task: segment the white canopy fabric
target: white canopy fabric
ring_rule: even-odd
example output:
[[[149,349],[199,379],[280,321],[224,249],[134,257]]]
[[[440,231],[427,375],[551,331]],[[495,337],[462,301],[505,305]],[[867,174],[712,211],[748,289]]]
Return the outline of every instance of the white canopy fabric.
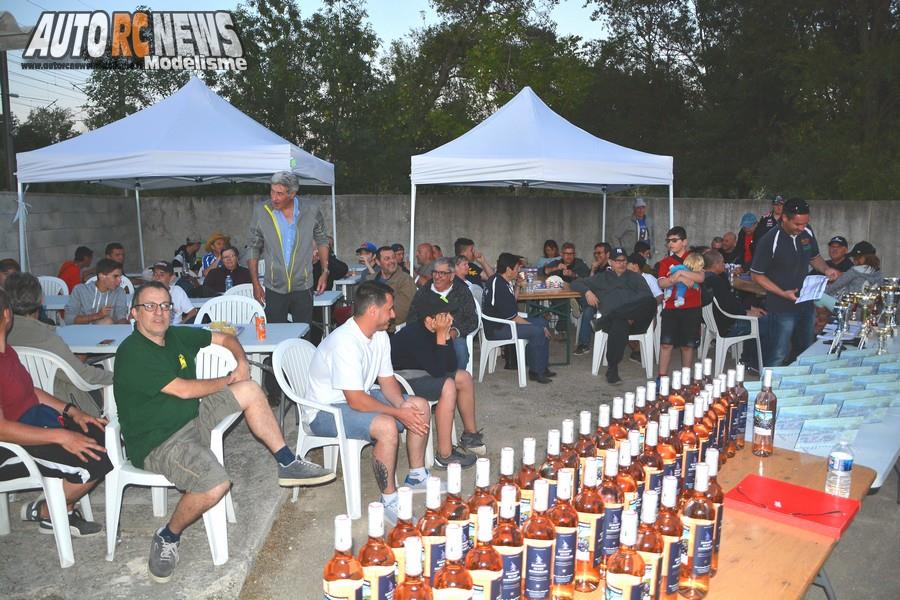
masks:
[[[440,184],[508,187],[514,185],[604,194],[604,230],[605,226],[605,192],[636,185],[662,185],[670,187],[670,224],[672,220],[673,157],[636,151],[601,139],[572,124],[549,108],[527,85],[510,101],[478,125],[463,135],[427,153],[411,157],[412,209],[412,226],[414,230],[415,192],[417,185]],[[411,253],[414,241],[411,233]]]
[[[135,190],[138,203],[140,190],[229,182],[266,181],[276,171],[291,171],[297,175],[302,185],[332,186],[332,210],[334,214],[334,165],[316,157],[274,133],[227,102],[212,91],[198,78],[194,77],[179,91],[149,107],[98,129],[41,149],[17,154],[19,193],[20,260],[27,261],[24,244],[26,211],[22,186],[31,183],[81,181]]]

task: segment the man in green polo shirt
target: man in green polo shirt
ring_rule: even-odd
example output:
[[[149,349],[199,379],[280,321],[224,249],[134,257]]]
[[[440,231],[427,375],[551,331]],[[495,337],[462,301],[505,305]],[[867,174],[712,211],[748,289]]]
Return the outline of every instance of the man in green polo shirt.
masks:
[[[150,576],[159,582],[170,578],[178,561],[178,547],[182,531],[220,501],[231,487],[229,476],[210,449],[210,431],[225,417],[236,412],[243,412],[251,432],[272,452],[278,463],[279,484],[283,486],[312,485],[334,480],[334,473],[296,457],[286,444],[262,389],[250,379],[249,365],[242,347],[234,336],[192,327],[170,327],[171,298],[168,289],[160,282],[149,282],[136,291],[131,312],[136,329],[119,347],[116,355],[114,389],[122,431],[129,458],[135,466],[163,474],[184,494],[175,509],[169,523],[154,534],[149,561]],[[195,358],[199,350],[211,344],[223,345],[237,360],[237,368],[222,378],[195,380]]]

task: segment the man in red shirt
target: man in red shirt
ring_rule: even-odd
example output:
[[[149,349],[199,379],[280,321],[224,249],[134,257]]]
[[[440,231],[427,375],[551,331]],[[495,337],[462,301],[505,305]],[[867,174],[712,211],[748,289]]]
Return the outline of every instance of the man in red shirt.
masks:
[[[70,261],[65,261],[60,268],[58,275],[59,278],[66,282],[70,294],[78,284],[82,283],[82,270],[90,267],[93,257],[93,251],[89,248],[84,246],[80,246],[75,250],[74,260]]]
[[[696,272],[685,269],[676,269],[673,273],[672,268],[681,265],[689,253],[689,246],[685,229],[679,225],[668,230],[665,240],[670,253],[659,263],[658,278],[659,285],[665,292],[665,302],[661,322],[659,375],[668,375],[673,347],[681,348],[682,366],[693,365],[694,351],[699,345],[699,338],[701,315],[701,293],[699,285],[703,283],[705,276],[704,271]],[[679,282],[687,287],[682,303],[677,297],[675,287]]]

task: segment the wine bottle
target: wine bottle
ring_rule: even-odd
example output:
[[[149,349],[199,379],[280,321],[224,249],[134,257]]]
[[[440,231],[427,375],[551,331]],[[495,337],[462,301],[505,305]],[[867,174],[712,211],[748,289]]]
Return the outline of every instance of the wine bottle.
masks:
[[[623,409],[623,417],[622,424],[627,430],[636,429],[634,418],[635,406],[635,394],[632,392],[626,392],[624,396]]]
[[[681,377],[681,390],[680,394],[686,403],[692,401],[692,397],[690,393],[691,384],[691,369],[688,365],[681,369],[682,376]]]
[[[604,476],[599,485],[598,490],[604,503],[604,512],[601,527],[603,541],[602,552],[599,557],[595,556],[595,566],[599,568],[601,578],[605,577],[606,563],[610,555],[614,553],[619,546],[619,538],[621,530],[621,522],[624,500],[623,494],[616,481],[616,476],[618,472],[618,449],[606,449],[606,457],[604,463]]]
[[[672,477],[665,477],[663,481],[663,492],[661,498],[661,506],[657,519],[657,528],[663,539],[663,549],[662,564],[663,572],[661,576],[660,597],[665,600],[677,600],[682,548],[683,527],[677,508],[677,481]]]
[[[694,364],[693,373],[693,379],[689,387],[686,392],[690,397],[690,401],[694,403],[698,395],[703,388],[703,365],[700,361]]]
[[[774,447],[774,436],[776,421],[777,398],[772,390],[772,369],[765,369],[763,383],[760,391],[756,397],[754,405],[754,419],[752,453],[757,456],[766,457],[772,454]]]
[[[636,449],[639,454],[643,450],[643,446],[648,419],[646,412],[646,406],[647,388],[643,386],[636,387],[636,399],[634,416],[635,428],[639,433],[639,442],[637,448],[632,445],[632,450]]]
[[[343,514],[334,517],[334,528],[335,534],[334,553],[323,569],[323,580],[324,600],[361,599],[364,580],[363,569],[359,562],[352,554],[352,522],[348,515]]]
[[[560,455],[560,460],[562,461],[564,468],[572,468],[575,475],[574,485],[573,489],[579,485],[580,480],[578,472],[579,461],[577,453],[575,449],[574,426],[574,421],[570,419],[566,419],[562,422]]]
[[[627,460],[623,459],[621,451],[619,461],[620,471],[624,470],[628,472],[635,481],[637,495],[631,503],[626,501],[623,510],[631,507],[636,513],[640,511],[645,484],[645,476],[642,464],[637,460],[640,453],[637,448],[639,444],[639,435],[636,430],[629,431],[629,444],[630,456]]]
[[[664,412],[662,409],[659,413],[668,412],[670,408],[675,408],[679,414],[679,422],[680,420],[680,416],[684,409],[685,399],[682,393],[682,373],[676,370],[673,374],[671,391],[668,397],[668,404]]]
[[[709,445],[711,432],[707,425],[702,421],[705,414],[705,405],[707,398],[707,391],[702,390],[695,401],[693,430],[697,438],[698,452],[698,461],[704,461],[706,449]]]
[[[520,598],[522,581],[524,538],[517,520],[515,512],[517,488],[511,485],[505,485],[501,491],[500,516],[497,526],[493,532],[492,544],[500,556],[503,564],[503,572],[500,585],[501,591],[501,599],[506,600],[514,600]]]
[[[403,551],[406,557],[405,566],[405,575],[402,582],[398,585],[395,596],[395,600],[432,600],[433,596],[431,588],[427,580],[422,574],[422,546],[421,539],[417,537],[410,537],[403,540],[404,547]]]
[[[633,511],[625,511],[622,515],[622,525],[619,548],[609,557],[605,585],[605,598],[619,598],[633,600],[641,599],[643,595],[642,583],[645,570],[644,561],[635,549],[637,538],[637,513]]]
[[[623,499],[623,510],[638,510],[640,506],[642,493],[638,489],[636,481],[630,472],[631,461],[630,440],[626,439],[621,442],[618,449],[619,461],[619,467],[615,478],[616,484],[622,493]]]
[[[492,515],[496,516],[498,505],[496,500],[490,491],[490,459],[482,457],[476,460],[476,470],[475,487],[472,495],[468,498],[467,503],[469,510],[469,519],[470,549],[474,547],[477,535],[479,514],[478,509],[482,506],[487,506],[491,508]],[[495,524],[492,516],[491,530]]]
[[[412,537],[417,538],[420,554],[422,545],[421,537],[412,520],[412,491],[408,486],[398,487],[398,514],[397,523],[388,535],[387,542],[393,551],[397,562],[397,579],[398,587],[404,580],[406,570],[405,565],[407,560],[404,543],[407,538]]]
[[[680,478],[680,471],[679,454],[673,444],[675,437],[671,435],[669,425],[671,419],[669,414],[661,414],[659,418],[659,438],[657,446],[657,451],[663,462],[663,476],[671,475]],[[674,406],[669,410],[674,413]],[[661,481],[660,488],[659,493],[661,493]]]
[[[736,371],[730,368],[727,372],[728,423],[728,442],[726,446],[727,458],[733,458],[737,450],[737,437],[740,426],[739,422],[740,410],[737,397],[735,396],[736,376]]]
[[[457,463],[449,463],[447,470],[447,493],[441,508],[441,514],[448,520],[448,524],[457,524],[463,533],[463,543],[462,554],[464,559],[470,547],[469,522],[470,512],[467,503],[461,498],[461,466]]]
[[[745,367],[742,363],[737,363],[736,384],[733,393],[739,406],[738,427],[736,438],[736,444],[737,450],[743,449],[745,445],[746,426],[747,420],[749,391],[744,387]]]
[[[715,456],[716,452],[708,452],[706,462],[709,468],[708,487],[706,496],[712,504],[715,512],[714,525],[714,544],[710,570],[710,577],[715,576],[718,568],[719,552],[724,510],[724,492],[717,480],[717,476],[719,465],[718,457]]]
[[[711,384],[713,380],[712,369],[712,359],[706,357],[703,361],[703,385]]]
[[[513,486],[516,492],[514,509],[515,513],[515,518],[518,524],[520,516],[520,503],[521,495],[514,472],[514,449],[511,447],[505,447],[501,449],[500,458],[500,475],[497,482],[492,486],[491,491],[492,495],[498,503],[501,501],[502,488],[507,485]]]
[[[652,421],[648,424],[644,450],[637,458],[644,470],[645,476],[644,491],[654,490],[660,495],[663,472],[663,462],[657,450],[658,436],[658,422]]]
[[[591,457],[586,460],[582,490],[574,499],[573,504],[578,516],[578,531],[575,568],[574,597],[585,600],[595,594],[600,587],[601,581],[599,571],[595,565],[595,558],[602,555],[602,521],[604,509],[603,500],[598,491],[597,486],[596,457]]]
[[[677,433],[677,438],[682,447],[682,456],[680,472],[681,478],[676,488],[683,490],[693,488],[694,483],[696,463],[699,459],[698,437],[694,430],[694,423],[695,405],[691,403],[685,404],[684,418],[684,422],[681,428]],[[702,399],[697,398],[696,401],[702,402]],[[678,492],[676,489],[676,497]]]
[[[532,437],[528,437],[523,439],[523,454],[522,465],[516,476],[516,483],[520,491],[519,510],[519,522],[521,527],[531,514],[534,494],[533,487],[533,482],[541,477],[535,468],[535,460],[536,440]]]
[[[574,470],[568,467],[562,469],[559,473],[557,499],[547,512],[547,516],[553,522],[555,530],[555,544],[553,564],[553,572],[550,596],[551,600],[566,600],[572,598],[574,587],[575,556],[577,545],[578,514],[571,503],[571,499],[574,476]]]
[[[479,505],[477,524],[478,530],[475,545],[470,551],[465,560],[465,564],[473,583],[473,599],[486,600],[500,600],[501,580],[503,573],[503,563],[499,554],[492,545],[493,533],[494,511],[491,505]]]
[[[364,579],[362,596],[366,599],[377,600],[388,600],[393,598],[396,586],[396,560],[392,550],[386,543],[384,539],[383,505],[379,502],[373,502],[368,505],[368,539],[358,553],[358,558],[363,570]]]
[[[640,521],[635,548],[645,563],[645,570],[642,578],[643,594],[645,598],[659,599],[660,589],[663,571],[662,562],[664,547],[664,540],[656,526],[659,499],[656,493],[652,492],[645,495],[642,507]]]
[[[709,468],[707,463],[701,462],[697,464],[695,484],[682,508],[681,519],[683,527],[681,560],[678,591],[681,596],[691,599],[704,598],[709,590],[711,560],[714,546],[714,507],[707,497]]]
[[[607,429],[610,434],[616,441],[617,446],[623,439],[627,439],[627,429],[624,425],[624,399],[619,396],[613,397],[612,408],[612,417],[610,425]]]
[[[591,423],[591,415],[590,411],[581,411],[579,414],[579,435],[575,445],[575,453],[578,459],[578,466],[576,476],[576,494],[580,493],[584,478],[584,470],[587,458],[595,458],[596,454],[596,448]]]
[[[446,533],[447,519],[441,512],[441,482],[439,478],[430,475],[426,481],[426,509],[424,514],[417,524],[417,528],[422,538],[424,555],[423,571],[430,584],[434,584],[434,577],[437,571],[443,566],[445,558]]]
[[[724,373],[718,376],[720,394],[716,401],[716,412],[717,418],[720,423],[719,429],[717,433],[719,437],[717,447],[720,451],[719,457],[720,465],[724,465],[727,459],[727,447],[729,442],[730,436],[731,413],[729,408],[730,400],[730,396],[727,385],[727,377]]]
[[[606,450],[617,447],[617,441],[609,432],[611,410],[609,405],[605,404],[600,404],[598,414],[598,427],[596,431],[595,438],[597,465],[597,480],[599,481],[603,479]]]
[[[462,559],[463,539],[463,530],[458,523],[449,523],[446,529],[447,540],[446,545],[445,561],[443,566],[436,574],[432,592],[435,600],[471,600],[473,591],[473,581]]]
[[[558,471],[565,466],[559,455],[560,449],[560,431],[557,429],[552,429],[548,431],[547,451],[545,461],[541,466],[539,472],[542,479],[548,482],[548,501],[551,506],[555,501],[557,490],[557,483]]]
[[[532,513],[522,529],[525,544],[524,553],[523,594],[525,598],[545,598],[549,597],[552,575],[552,565],[555,547],[555,528],[553,523],[546,514],[549,488],[549,484],[543,478],[534,481],[534,501]]]

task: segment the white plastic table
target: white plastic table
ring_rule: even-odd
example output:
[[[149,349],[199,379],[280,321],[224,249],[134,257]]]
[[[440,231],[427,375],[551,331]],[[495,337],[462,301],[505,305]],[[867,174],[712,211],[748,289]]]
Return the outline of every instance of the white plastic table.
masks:
[[[313,306],[319,308],[323,308],[323,321],[320,325],[323,330],[323,337],[327,336],[330,332],[332,328],[332,309],[335,303],[343,297],[343,292],[339,290],[327,290],[319,294],[313,294]],[[196,308],[200,308],[207,302],[214,298],[190,298],[192,305]]]
[[[349,301],[353,301],[350,293],[350,288],[360,283],[364,277],[359,273],[349,273],[345,278],[334,280],[334,289],[340,288],[343,293],[343,296]]]

